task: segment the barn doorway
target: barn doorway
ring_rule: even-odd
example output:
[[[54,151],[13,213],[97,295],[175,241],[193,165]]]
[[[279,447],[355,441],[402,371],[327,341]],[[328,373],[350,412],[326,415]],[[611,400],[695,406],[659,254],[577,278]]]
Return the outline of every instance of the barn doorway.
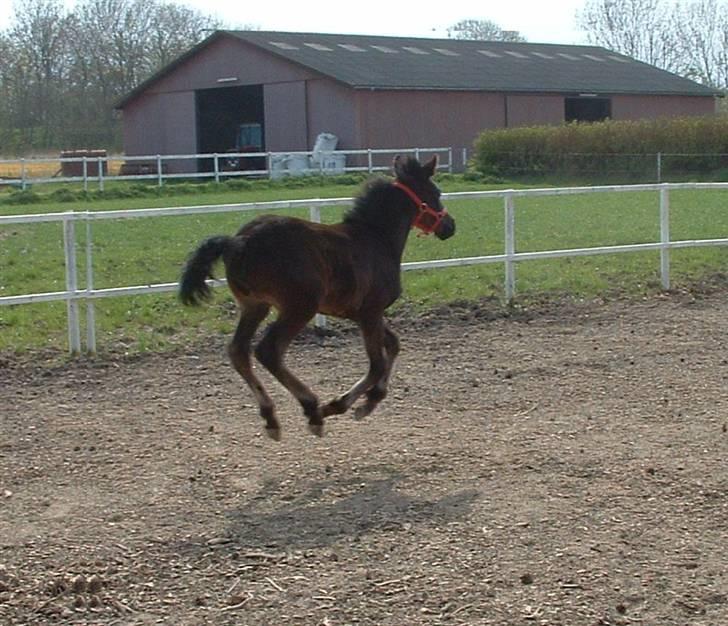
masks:
[[[596,122],[603,121],[611,117],[611,100],[608,98],[586,97],[574,97],[565,99],[565,122]]]
[[[197,148],[199,153],[254,152],[261,152],[265,150],[263,85],[252,85],[196,90]],[[232,158],[220,160],[220,169],[235,170],[265,169],[265,159],[238,159]],[[214,167],[214,159],[201,157],[198,161],[198,171],[212,171]]]

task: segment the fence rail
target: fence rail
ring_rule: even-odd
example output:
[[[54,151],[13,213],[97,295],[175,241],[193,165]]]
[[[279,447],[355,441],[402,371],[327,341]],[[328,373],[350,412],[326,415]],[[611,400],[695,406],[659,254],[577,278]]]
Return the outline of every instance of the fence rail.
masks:
[[[504,199],[505,230],[503,254],[402,263],[402,269],[406,271],[495,263],[504,263],[504,291],[506,300],[511,301],[515,295],[516,281],[516,264],[521,261],[553,258],[659,250],[661,285],[667,291],[670,287],[670,249],[680,248],[728,245],[728,238],[672,241],[670,237],[670,191],[680,189],[705,189],[728,190],[728,183],[664,183],[636,185],[462,192],[443,194],[445,200],[492,198],[497,197]],[[333,198],[203,206],[126,210],[69,212],[28,215],[0,216],[0,225],[58,222],[63,225],[66,289],[62,291],[0,297],[0,306],[56,301],[67,301],[69,352],[74,355],[81,354],[81,328],[79,305],[84,301],[86,305],[86,350],[90,355],[96,352],[94,301],[101,298],[168,292],[176,290],[179,283],[164,283],[96,289],[93,285],[93,257],[92,224],[97,221],[121,219],[253,211],[273,211],[308,207],[312,221],[321,222],[320,210],[324,207],[347,205],[353,203],[353,198]],[[660,240],[656,242],[571,249],[517,252],[515,230],[516,198],[620,192],[659,192]],[[79,222],[86,227],[86,285],[79,286],[76,233],[76,226]],[[225,280],[208,281],[213,286],[225,285]]]
[[[416,156],[438,154],[439,160],[438,170],[453,172],[453,149],[449,147],[416,148],[320,151],[262,152],[241,152],[123,156],[68,156],[25,159],[0,159],[0,183],[26,190],[30,185],[56,183],[82,183],[85,190],[94,184],[102,191],[107,181],[148,181],[161,186],[168,181],[184,179],[210,179],[216,182],[243,177],[267,177],[271,178],[312,174],[328,175],[355,172],[372,173],[391,169],[391,156],[398,154],[412,154]]]

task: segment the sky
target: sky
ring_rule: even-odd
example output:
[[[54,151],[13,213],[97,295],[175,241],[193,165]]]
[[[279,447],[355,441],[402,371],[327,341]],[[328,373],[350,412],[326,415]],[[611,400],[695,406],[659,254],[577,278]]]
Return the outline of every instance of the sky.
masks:
[[[229,28],[241,28],[249,24],[264,30],[423,37],[446,37],[448,27],[464,19],[491,20],[505,30],[517,30],[529,41],[535,43],[558,43],[571,44],[586,43],[586,38],[576,27],[576,12],[583,7],[585,0],[509,0],[498,2],[479,0],[452,1],[438,0],[428,3],[421,0],[344,0],[337,1],[273,0],[254,2],[248,0],[177,0],[182,4],[218,18]],[[13,0],[0,0],[0,29],[5,29],[11,21]],[[63,0],[70,8],[75,4],[74,0]]]

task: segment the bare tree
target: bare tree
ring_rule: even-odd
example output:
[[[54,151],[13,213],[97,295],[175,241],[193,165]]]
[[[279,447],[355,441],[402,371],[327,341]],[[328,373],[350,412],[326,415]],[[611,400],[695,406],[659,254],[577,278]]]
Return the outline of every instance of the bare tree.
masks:
[[[451,26],[447,29],[448,37],[456,39],[467,40],[501,41],[520,42],[525,42],[526,40],[519,32],[504,30],[496,23],[488,20],[464,19]]]
[[[66,11],[64,0],[17,0],[10,28],[0,32],[0,140],[5,151],[21,145],[24,152],[35,147],[64,147],[119,144],[119,123],[113,106],[120,98],[155,72],[204,38],[217,22],[190,8],[165,0],[79,0],[72,11]]]
[[[4,56],[2,84],[9,120],[15,129],[21,132],[23,141],[32,144],[36,141],[46,145],[53,140],[62,124],[62,96],[68,67],[67,28],[68,22],[66,12],[61,0],[21,0],[14,5],[14,25],[4,36]]]
[[[153,8],[151,18],[151,31],[149,41],[149,50],[150,62],[154,69],[158,69],[165,66],[207,35],[211,31],[221,26],[219,21],[211,17],[203,15],[187,7],[169,2],[158,4]]]
[[[578,13],[577,22],[586,33],[590,42],[630,56],[661,68],[673,71],[680,67],[678,36],[670,7],[661,0],[587,0],[583,10]]]
[[[728,88],[728,3],[717,0],[695,0],[686,5],[676,7],[676,22],[679,35],[681,60],[683,65],[681,73],[700,82],[717,87]]]

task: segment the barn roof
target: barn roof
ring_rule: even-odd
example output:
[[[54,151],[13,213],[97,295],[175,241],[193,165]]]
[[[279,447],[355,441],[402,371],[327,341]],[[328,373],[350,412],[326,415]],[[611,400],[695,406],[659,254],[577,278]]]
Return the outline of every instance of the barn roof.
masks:
[[[233,37],[356,89],[449,90],[505,92],[535,92],[719,96],[722,92],[604,48],[595,46],[504,42],[266,31],[216,31],[210,37],[136,88],[118,104],[120,109],[149,85],[174,69],[212,41],[222,37]]]

